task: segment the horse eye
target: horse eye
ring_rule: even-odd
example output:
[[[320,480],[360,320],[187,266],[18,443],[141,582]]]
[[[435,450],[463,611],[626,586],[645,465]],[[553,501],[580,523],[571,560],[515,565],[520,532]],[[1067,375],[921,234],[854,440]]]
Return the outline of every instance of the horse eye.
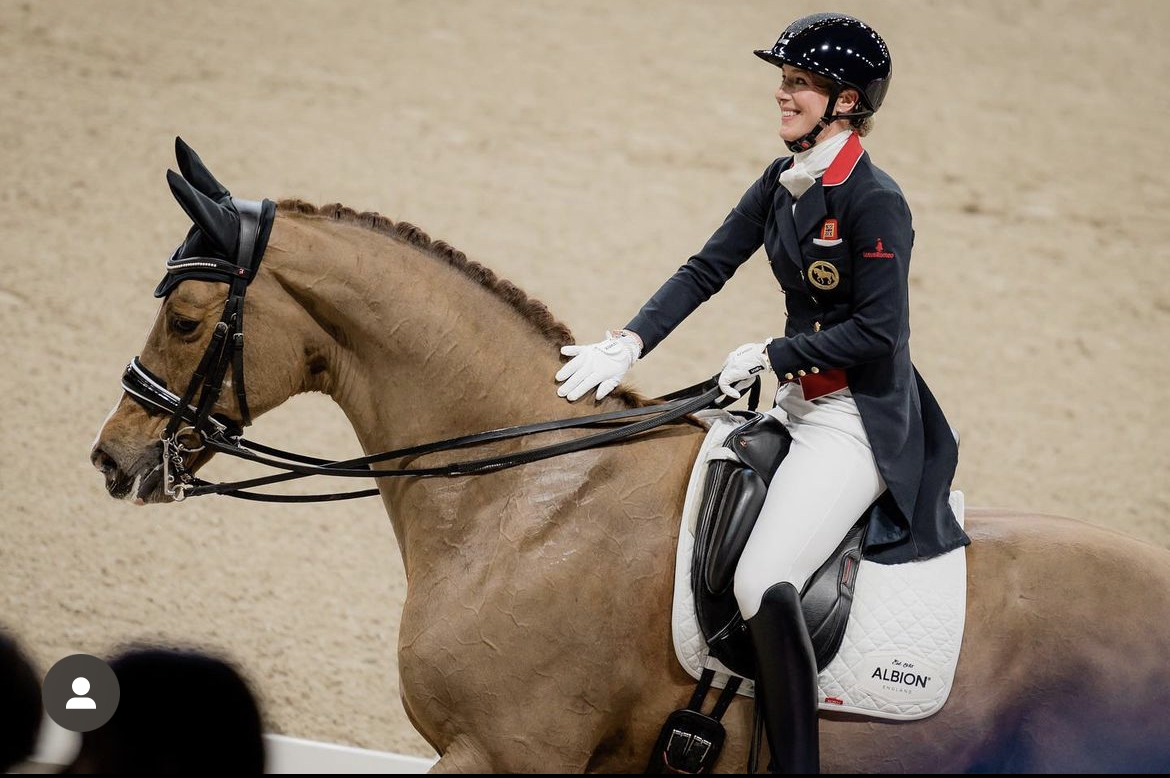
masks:
[[[172,317],[170,321],[170,326],[173,331],[181,336],[185,336],[193,334],[199,326],[199,321],[177,317]]]

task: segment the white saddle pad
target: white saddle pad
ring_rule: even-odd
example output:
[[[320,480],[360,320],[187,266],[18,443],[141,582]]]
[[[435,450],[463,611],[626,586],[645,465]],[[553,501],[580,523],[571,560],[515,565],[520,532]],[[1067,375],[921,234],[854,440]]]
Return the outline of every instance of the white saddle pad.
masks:
[[[821,709],[849,712],[879,718],[909,720],[924,718],[938,711],[949,696],[964,628],[966,584],[965,551],[964,547],[929,560],[890,565],[861,561],[851,612],[842,644],[835,658],[819,675]],[[685,501],[677,549],[672,629],[676,655],[687,672],[698,680],[704,666],[716,670],[715,687],[724,687],[731,672],[717,660],[710,657],[696,618],[690,579],[695,526],[708,462],[735,456],[720,445],[742,420],[722,410],[697,414],[710,428],[692,472]],[[961,525],[965,517],[962,492],[953,491],[949,502]],[[752,696],[755,686],[746,679],[738,693]]]

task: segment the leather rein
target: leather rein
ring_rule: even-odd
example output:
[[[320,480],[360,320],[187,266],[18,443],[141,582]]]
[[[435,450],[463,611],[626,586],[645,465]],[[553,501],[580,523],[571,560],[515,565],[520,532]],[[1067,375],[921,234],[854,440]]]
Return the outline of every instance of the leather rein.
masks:
[[[258,487],[314,476],[353,478],[424,477],[480,475],[624,440],[677,420],[702,409],[729,405],[734,400],[723,395],[717,384],[718,376],[657,399],[658,405],[497,429],[345,460],[328,460],[276,449],[244,438],[241,430],[252,422],[246,399],[243,364],[243,303],[248,285],[257,272],[263,251],[256,255],[255,247],[264,214],[262,202],[231,198],[240,216],[240,230],[235,262],[215,257],[178,258],[178,252],[167,261],[167,273],[179,279],[189,276],[218,280],[230,285],[225,306],[206,349],[181,397],[167,388],[166,382],[148,370],[136,355],[125,369],[121,381],[124,391],[152,414],[170,414],[170,419],[161,436],[164,492],[175,501],[214,493],[254,501],[294,503],[345,500],[379,495],[378,488],[342,492],[296,495],[253,492]],[[370,466],[389,460],[452,450],[565,429],[601,427],[629,420],[625,424],[571,440],[516,453],[421,468],[375,468]],[[213,483],[196,477],[186,464],[186,458],[207,449],[279,469],[280,473],[238,481]],[[212,412],[229,368],[243,424]],[[758,376],[752,385],[750,407],[755,407],[760,388]]]

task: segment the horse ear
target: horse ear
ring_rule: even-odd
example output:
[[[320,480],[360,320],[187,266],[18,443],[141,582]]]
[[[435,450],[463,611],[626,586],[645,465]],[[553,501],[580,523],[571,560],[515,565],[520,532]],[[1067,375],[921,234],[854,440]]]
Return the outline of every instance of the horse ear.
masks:
[[[238,216],[233,210],[221,205],[195,188],[182,177],[173,171],[167,170],[167,180],[173,195],[192,221],[223,253],[226,257],[233,258],[238,238]]]
[[[177,136],[175,140],[175,152],[181,174],[197,190],[220,203],[225,203],[230,197],[230,192],[221,184],[214,177],[193,149]]]

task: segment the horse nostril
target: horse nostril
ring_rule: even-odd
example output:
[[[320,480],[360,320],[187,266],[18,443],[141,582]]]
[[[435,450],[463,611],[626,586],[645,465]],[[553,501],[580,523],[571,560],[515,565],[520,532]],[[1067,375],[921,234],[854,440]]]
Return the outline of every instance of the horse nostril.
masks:
[[[105,475],[109,475],[117,470],[117,465],[113,458],[108,455],[100,447],[94,449],[91,455],[91,461],[94,467]]]

